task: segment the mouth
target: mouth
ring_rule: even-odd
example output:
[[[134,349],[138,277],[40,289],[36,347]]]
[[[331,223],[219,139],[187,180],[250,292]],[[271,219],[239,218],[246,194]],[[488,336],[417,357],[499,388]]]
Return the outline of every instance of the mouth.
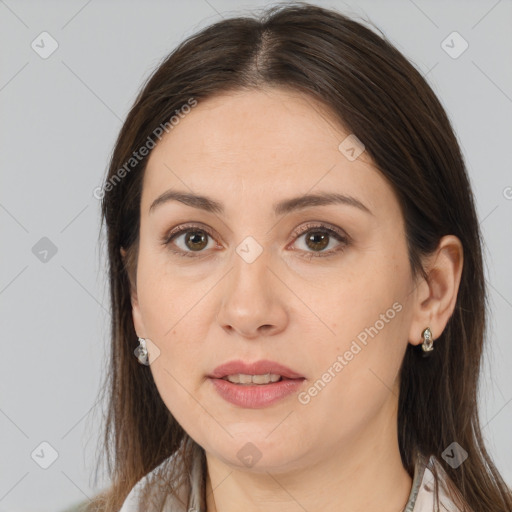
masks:
[[[268,360],[262,360],[250,363],[239,360],[234,360],[223,364],[214,369],[208,377],[220,379],[226,379],[233,383],[240,384],[268,384],[271,382],[277,382],[282,380],[301,379],[306,378],[297,372],[277,362]]]
[[[239,360],[235,360],[224,364],[216,368],[208,377],[217,393],[226,401],[239,407],[256,409],[269,406],[300,390],[306,378],[285,366],[273,361],[264,360],[253,363],[246,363]]]
[[[225,380],[233,384],[236,384],[244,386],[259,385],[268,385],[273,384],[278,382],[294,380],[300,380],[298,379],[293,379],[277,374],[268,373],[266,374],[233,374],[222,377],[222,380]],[[299,379],[302,380],[303,378]]]
[[[251,378],[251,382],[231,382],[240,378],[240,375],[232,375],[222,378],[209,378],[214,390],[227,402],[238,407],[252,409],[259,409],[270,406],[273,404],[299,392],[303,386],[304,378],[298,378],[290,379],[274,374],[278,379],[273,382],[269,379],[273,374],[259,375],[247,375],[246,378]],[[265,382],[257,384],[252,379],[259,379],[265,379]]]

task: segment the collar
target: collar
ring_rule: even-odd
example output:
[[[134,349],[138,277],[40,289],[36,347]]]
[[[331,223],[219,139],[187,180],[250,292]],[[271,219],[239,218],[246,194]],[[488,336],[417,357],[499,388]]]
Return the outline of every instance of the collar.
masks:
[[[442,478],[439,487],[440,512],[460,512],[450,497],[446,485],[449,478],[440,464],[434,456],[427,458],[419,453],[416,458],[412,485],[408,500],[403,512],[432,512],[438,509],[434,508],[434,471]],[[178,489],[179,500],[172,495],[167,496],[162,512],[187,512],[191,510],[202,512],[206,512],[205,495],[205,472],[206,468],[203,449],[192,440],[192,465],[191,472]],[[159,472],[170,474],[166,470],[175,455],[172,455],[144,477],[134,486],[125,500],[119,512],[138,512],[141,488],[146,484],[149,478]],[[146,509],[147,512],[157,512],[157,509]]]

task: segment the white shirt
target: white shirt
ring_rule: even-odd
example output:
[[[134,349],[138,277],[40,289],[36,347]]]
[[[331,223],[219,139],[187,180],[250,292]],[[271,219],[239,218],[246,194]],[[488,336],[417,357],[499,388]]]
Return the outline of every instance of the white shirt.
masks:
[[[403,512],[434,512],[434,477],[431,469],[435,467],[443,480],[439,488],[440,512],[461,512],[447,494],[444,483],[448,480],[447,474],[433,455],[427,462],[425,457],[419,456],[416,462],[412,486],[408,501]],[[193,465],[191,473],[178,490],[178,494],[183,503],[188,503],[188,507],[172,496],[168,496],[165,502],[164,512],[206,512],[203,496],[203,467],[201,461],[201,447],[193,442],[194,447],[193,456]],[[134,486],[125,500],[119,512],[139,512],[139,492],[142,486],[147,482],[148,478],[160,469],[164,468],[173,456],[165,460],[156,468],[145,476]],[[152,509],[146,507],[144,512],[157,512]]]

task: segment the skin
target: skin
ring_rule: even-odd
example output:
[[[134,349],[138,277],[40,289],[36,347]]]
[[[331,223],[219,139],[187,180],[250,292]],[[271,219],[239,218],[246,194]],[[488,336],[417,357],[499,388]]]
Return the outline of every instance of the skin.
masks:
[[[436,343],[454,309],[463,263],[462,245],[456,236],[443,237],[436,252],[423,262],[430,272],[430,282],[413,278],[408,261],[403,219],[396,194],[365,152],[352,162],[337,147],[349,133],[323,108],[311,98],[282,88],[224,94],[199,102],[152,151],[144,177],[136,287],[132,292],[133,322],[138,336],[149,339],[150,367],[159,392],[167,407],[191,437],[205,449],[207,458],[207,511],[363,511],[396,512],[404,508],[413,482],[401,464],[397,436],[398,372],[408,343],[421,344],[421,332],[429,325]],[[305,405],[295,394],[261,410],[236,407],[219,396],[206,376],[219,364],[238,358],[247,361],[270,359],[285,365],[306,377],[301,391],[308,390],[349,349],[353,341],[398,302],[402,309],[380,329],[325,387]],[[271,206],[277,201],[323,190],[354,196],[371,210],[371,214],[343,204],[317,206],[275,217]],[[168,188],[210,196],[225,206],[225,215],[210,213],[173,200],[149,212],[150,204]],[[194,254],[190,257],[174,255],[160,240],[174,227],[192,222],[213,230],[199,253],[182,233],[171,247]],[[296,229],[311,222],[320,222],[337,227],[350,237],[348,244],[329,237],[329,246],[319,250],[306,242],[307,231],[295,235]],[[249,264],[235,250],[250,235],[264,248],[260,256]],[[259,462],[248,468],[236,454],[249,441],[262,453]],[[338,247],[344,248],[326,257],[304,258]]]

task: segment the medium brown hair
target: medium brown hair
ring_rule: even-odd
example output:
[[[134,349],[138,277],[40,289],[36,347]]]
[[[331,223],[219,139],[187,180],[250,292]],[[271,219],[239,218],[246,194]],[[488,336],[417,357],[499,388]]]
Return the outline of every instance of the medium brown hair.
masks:
[[[477,391],[486,327],[486,296],[479,226],[463,156],[446,112],[420,72],[383,36],[336,11],[300,2],[270,7],[257,17],[238,17],[219,21],[183,41],[161,64],[143,86],[119,134],[111,158],[102,205],[102,221],[106,223],[111,305],[111,355],[104,392],[109,394],[104,441],[111,487],[95,498],[88,510],[117,511],[134,484],[170,456],[178,454],[183,465],[172,470],[187,472],[191,462],[190,439],[171,414],[159,395],[149,367],[140,366],[133,353],[138,344],[131,314],[130,292],[135,283],[138,249],[142,180],[149,154],[116,181],[112,181],[137,149],[156,139],[154,132],[193,98],[198,102],[220,93],[272,87],[287,88],[307,95],[325,105],[345,127],[362,141],[376,168],[385,176],[397,194],[405,222],[409,261],[413,275],[429,279],[421,263],[423,256],[433,253],[443,235],[452,234],[460,238],[464,253],[464,264],[455,309],[429,360],[420,357],[417,348],[409,344],[401,367],[398,421],[399,448],[404,468],[413,476],[415,453],[437,457],[469,507],[476,511],[501,512],[512,509],[512,496],[483,445],[477,403]],[[467,460],[456,469],[444,463],[441,454],[455,440],[468,454]],[[127,251],[126,260],[121,259],[120,247]],[[170,481],[168,493],[176,486]]]

